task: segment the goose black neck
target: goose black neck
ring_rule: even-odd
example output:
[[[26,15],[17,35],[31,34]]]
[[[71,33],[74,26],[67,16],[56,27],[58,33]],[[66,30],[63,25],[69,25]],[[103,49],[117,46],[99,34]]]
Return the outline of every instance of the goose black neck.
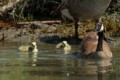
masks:
[[[96,51],[103,51],[103,42],[104,36],[104,32],[102,31],[103,32],[98,32],[98,43]]]

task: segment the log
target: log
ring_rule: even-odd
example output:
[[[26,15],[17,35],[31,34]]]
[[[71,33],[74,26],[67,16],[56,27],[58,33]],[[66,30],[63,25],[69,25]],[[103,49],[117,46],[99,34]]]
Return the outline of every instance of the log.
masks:
[[[59,20],[49,20],[47,21],[34,21],[26,22],[28,21],[24,22],[17,22],[17,24],[49,24],[47,25],[54,24],[61,24],[61,21]]]

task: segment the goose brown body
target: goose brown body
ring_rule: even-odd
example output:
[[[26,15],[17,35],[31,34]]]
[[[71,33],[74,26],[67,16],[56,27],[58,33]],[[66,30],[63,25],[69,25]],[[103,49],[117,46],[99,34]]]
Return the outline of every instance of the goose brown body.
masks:
[[[98,42],[98,37],[97,32],[87,32],[85,35],[81,44],[80,50],[80,54],[79,52],[81,58],[111,58],[112,57],[112,53],[109,46],[107,42],[103,40],[103,45],[102,46],[103,50],[101,51],[96,51],[98,44],[99,40]]]

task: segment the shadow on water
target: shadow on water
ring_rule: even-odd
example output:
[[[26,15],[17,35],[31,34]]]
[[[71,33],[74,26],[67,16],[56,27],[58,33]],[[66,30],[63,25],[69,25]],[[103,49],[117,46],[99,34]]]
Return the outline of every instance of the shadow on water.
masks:
[[[0,64],[2,68],[0,71],[2,76],[3,77],[0,77],[1,80],[35,80],[41,79],[44,80],[81,80],[79,79],[84,80],[110,80],[111,74],[113,70],[111,60],[80,60],[82,59],[68,57],[67,55],[63,57],[56,57],[55,55],[51,56],[45,55],[39,55],[36,53],[31,53],[30,56],[28,52],[28,57],[22,55],[21,57],[25,57],[28,59],[20,59],[20,58],[15,61],[11,60],[2,62],[0,60]],[[43,57],[38,57],[41,56]]]
[[[72,45],[79,45],[82,40],[83,39],[78,38],[80,39],[75,39],[75,37],[67,36],[69,37],[60,37],[56,35],[52,36],[49,36],[41,37],[38,39],[42,42],[54,44],[59,43],[65,40],[66,41]]]

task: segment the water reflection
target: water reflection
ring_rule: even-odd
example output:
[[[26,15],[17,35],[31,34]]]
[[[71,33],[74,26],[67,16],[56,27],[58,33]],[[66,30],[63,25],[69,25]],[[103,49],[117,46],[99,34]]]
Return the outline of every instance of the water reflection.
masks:
[[[37,58],[38,52],[33,52],[29,54],[30,62],[31,66],[36,66]]]
[[[68,75],[70,75],[70,80],[77,80],[79,79],[84,80],[89,80],[87,79],[92,80],[109,80],[109,76],[107,75],[111,75],[109,74],[113,71],[112,66],[112,64],[110,59],[106,59],[102,60],[75,60],[74,65],[74,67],[72,67],[77,69],[74,69],[72,73]],[[108,79],[105,79],[106,76]],[[72,77],[75,76],[77,77]]]
[[[36,66],[37,59],[38,55],[38,52],[21,52],[19,53],[20,59],[21,59],[25,60],[23,59],[29,60],[29,64],[32,66]]]
[[[109,80],[111,74],[113,70],[112,65],[112,60],[110,59],[94,60],[86,59],[70,58],[66,57],[62,58],[55,58],[55,59],[51,56],[52,58],[48,57],[48,56],[45,57],[47,57],[49,58],[43,59],[41,59],[37,57],[39,55],[36,53],[34,53],[29,55],[30,61],[29,65],[33,66],[38,68],[31,69],[27,71],[24,71],[31,76],[34,74],[35,75],[39,75],[41,77],[45,76],[49,78],[51,76],[53,76],[52,80],[57,80],[53,78],[57,77],[55,76],[60,77],[64,77],[64,80],[68,79],[71,80],[80,80],[78,79],[85,80]]]
[[[44,48],[43,45],[38,45],[39,51],[38,53],[20,52],[19,53],[16,49],[16,43],[15,46],[13,46],[9,48],[9,46],[2,47],[0,47],[0,80],[38,80],[120,80],[120,76],[119,78],[120,72],[120,63],[119,61],[120,59],[118,55],[120,51],[118,48],[113,50],[114,59],[103,59],[99,60],[95,59],[96,60],[86,59],[80,59],[71,54],[62,54],[64,53],[63,50],[57,50],[55,49],[55,45],[44,45]],[[74,49],[74,48],[75,47],[71,48]],[[11,46],[10,43],[9,45]],[[75,48],[76,50],[76,47]]]

